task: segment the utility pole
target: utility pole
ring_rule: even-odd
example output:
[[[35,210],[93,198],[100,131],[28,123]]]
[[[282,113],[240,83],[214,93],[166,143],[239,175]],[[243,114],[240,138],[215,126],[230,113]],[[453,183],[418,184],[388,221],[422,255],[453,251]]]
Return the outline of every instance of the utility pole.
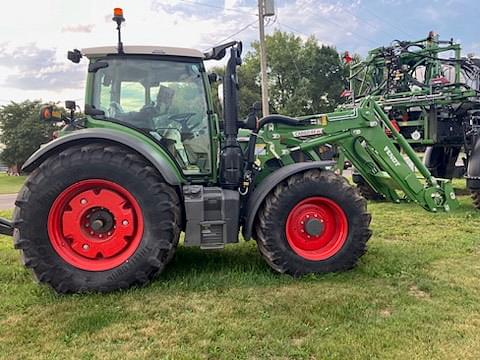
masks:
[[[265,41],[264,21],[265,15],[265,0],[258,0],[259,24],[260,46],[260,56],[261,78],[262,106],[263,117],[269,115],[268,87],[267,70],[266,48]]]

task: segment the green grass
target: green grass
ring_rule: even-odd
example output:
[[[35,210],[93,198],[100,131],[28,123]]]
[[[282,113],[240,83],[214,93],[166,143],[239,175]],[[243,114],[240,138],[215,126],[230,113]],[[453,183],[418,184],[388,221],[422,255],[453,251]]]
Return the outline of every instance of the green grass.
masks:
[[[230,246],[222,252],[204,252],[195,249],[179,248],[175,262],[149,286],[106,295],[58,296],[46,287],[37,285],[19,262],[19,257],[8,238],[0,238],[0,358],[11,359],[41,358],[112,359],[166,358],[175,359],[207,358],[214,359],[362,359],[425,359],[480,358],[480,240],[478,233],[480,214],[473,209],[467,196],[461,198],[461,208],[450,214],[430,214],[412,204],[371,204],[373,236],[367,253],[355,269],[345,273],[296,279],[271,272],[258,253],[253,242]]]
[[[13,194],[18,192],[22,186],[26,178],[26,176],[8,176],[8,175],[4,173],[0,173],[0,194]]]

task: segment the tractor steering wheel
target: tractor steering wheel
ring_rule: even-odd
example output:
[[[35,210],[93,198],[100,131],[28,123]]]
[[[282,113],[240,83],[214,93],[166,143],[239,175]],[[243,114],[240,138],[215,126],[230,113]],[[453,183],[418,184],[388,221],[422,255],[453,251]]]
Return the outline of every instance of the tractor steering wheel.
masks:
[[[186,132],[186,130],[191,131],[195,128],[201,124],[195,124],[191,126],[188,125],[188,122],[192,116],[196,115],[196,113],[190,112],[188,113],[181,113],[172,115],[168,117],[168,120],[177,122],[178,123],[182,126],[182,132]]]

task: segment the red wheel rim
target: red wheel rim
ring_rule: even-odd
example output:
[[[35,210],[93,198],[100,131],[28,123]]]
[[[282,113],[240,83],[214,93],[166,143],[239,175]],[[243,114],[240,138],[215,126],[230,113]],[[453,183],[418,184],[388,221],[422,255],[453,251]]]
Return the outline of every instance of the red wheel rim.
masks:
[[[89,271],[104,271],[114,268],[127,261],[134,253],[138,247],[142,238],[144,226],[142,213],[137,201],[130,192],[121,186],[110,181],[99,179],[91,179],[78,182],[65,189],[55,200],[50,210],[48,218],[48,232],[51,244],[59,256],[72,266]]]
[[[289,213],[286,224],[286,235],[289,245],[296,254],[306,259],[314,261],[324,260],[329,258],[336,254],[343,247],[348,235],[348,223],[347,218],[343,210],[337,203],[330,199],[322,197],[310,197],[298,203]]]

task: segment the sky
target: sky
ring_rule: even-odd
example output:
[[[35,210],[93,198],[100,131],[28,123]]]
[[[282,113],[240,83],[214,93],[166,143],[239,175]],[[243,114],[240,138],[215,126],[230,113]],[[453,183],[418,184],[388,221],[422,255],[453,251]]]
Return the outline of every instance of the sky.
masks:
[[[115,24],[111,21],[113,7],[123,7],[126,20],[122,32],[125,45],[157,45],[187,47],[205,50],[214,45],[232,39],[243,41],[248,51],[249,44],[258,38],[257,0],[27,0],[2,0],[3,9],[0,13],[0,106],[12,101],[40,99],[47,101],[75,100],[82,106],[86,71],[86,60],[78,65],[70,63],[66,58],[67,51],[76,48],[116,44]],[[465,54],[470,53],[480,54],[480,40],[477,23],[480,13],[480,0],[275,0],[276,15],[267,19],[266,34],[279,30],[295,33],[304,39],[313,34],[319,43],[334,46],[340,51],[348,51],[365,55],[369,49],[388,44],[395,39],[423,39],[432,30],[440,34],[442,39],[453,39],[463,44]]]

